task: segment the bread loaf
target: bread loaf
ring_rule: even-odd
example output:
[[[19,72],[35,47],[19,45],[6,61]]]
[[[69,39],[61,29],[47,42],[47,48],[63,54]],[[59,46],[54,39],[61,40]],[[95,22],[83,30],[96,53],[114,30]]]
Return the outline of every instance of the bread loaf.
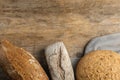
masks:
[[[3,40],[2,42],[1,40],[0,51],[0,64],[4,70],[8,75],[9,76],[11,77],[11,80],[48,80],[48,78],[45,72],[41,66],[40,65],[38,61],[28,52],[21,48],[19,48],[13,45],[9,42],[7,40]]]
[[[52,78],[52,80],[74,80],[74,74],[70,58],[69,57],[68,53],[63,43],[64,42],[58,42],[56,43],[55,43],[51,45],[49,45],[46,49],[45,53],[47,61],[50,71]]]
[[[100,50],[91,52],[90,53],[85,55],[79,62],[77,66],[76,73],[77,80],[120,80],[120,55],[117,53],[112,51],[106,50]]]

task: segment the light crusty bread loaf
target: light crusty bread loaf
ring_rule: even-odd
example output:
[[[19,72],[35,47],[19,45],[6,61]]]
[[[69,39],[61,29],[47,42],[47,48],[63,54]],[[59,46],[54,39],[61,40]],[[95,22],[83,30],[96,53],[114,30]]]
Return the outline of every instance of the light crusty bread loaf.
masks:
[[[95,51],[91,52],[83,57],[79,62],[77,66],[76,73],[77,80],[120,80],[120,55],[115,52],[106,50],[97,50],[99,51]]]
[[[52,44],[47,47],[45,52],[47,61],[50,71],[52,79],[53,80],[76,80],[74,78],[74,74],[70,58],[66,48],[63,42],[59,42]]]
[[[0,51],[0,63],[5,72],[11,77],[11,80],[48,80],[48,78],[42,67],[40,65],[38,61],[28,52],[21,48],[19,48],[13,45],[6,40],[4,40],[1,42]]]

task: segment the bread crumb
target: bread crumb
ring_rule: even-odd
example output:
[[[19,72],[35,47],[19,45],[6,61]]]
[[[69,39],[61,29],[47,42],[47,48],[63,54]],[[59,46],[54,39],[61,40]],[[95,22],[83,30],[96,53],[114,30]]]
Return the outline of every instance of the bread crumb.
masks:
[[[33,59],[29,59],[29,63],[31,64],[35,63],[35,60]]]

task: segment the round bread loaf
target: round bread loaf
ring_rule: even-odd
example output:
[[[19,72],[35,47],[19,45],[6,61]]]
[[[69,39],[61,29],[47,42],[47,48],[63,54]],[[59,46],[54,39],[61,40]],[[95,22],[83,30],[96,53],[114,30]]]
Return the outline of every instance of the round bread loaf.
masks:
[[[79,62],[77,66],[76,73],[77,80],[120,80],[120,55],[117,53],[112,51],[106,50],[99,50],[91,52],[83,57]]]

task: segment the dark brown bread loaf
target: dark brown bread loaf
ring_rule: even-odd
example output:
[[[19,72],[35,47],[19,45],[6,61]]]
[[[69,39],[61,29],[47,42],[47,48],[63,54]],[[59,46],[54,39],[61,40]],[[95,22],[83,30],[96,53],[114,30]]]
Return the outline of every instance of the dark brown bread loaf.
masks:
[[[0,63],[5,72],[10,76],[12,80],[48,80],[48,78],[42,67],[40,65],[38,61],[28,52],[21,48],[19,48],[13,45],[6,40],[4,40],[1,42],[0,51]]]
[[[77,66],[76,73],[77,80],[120,80],[120,55],[112,51],[104,50],[97,50],[99,51],[95,51],[91,52],[83,57],[80,61]]]

